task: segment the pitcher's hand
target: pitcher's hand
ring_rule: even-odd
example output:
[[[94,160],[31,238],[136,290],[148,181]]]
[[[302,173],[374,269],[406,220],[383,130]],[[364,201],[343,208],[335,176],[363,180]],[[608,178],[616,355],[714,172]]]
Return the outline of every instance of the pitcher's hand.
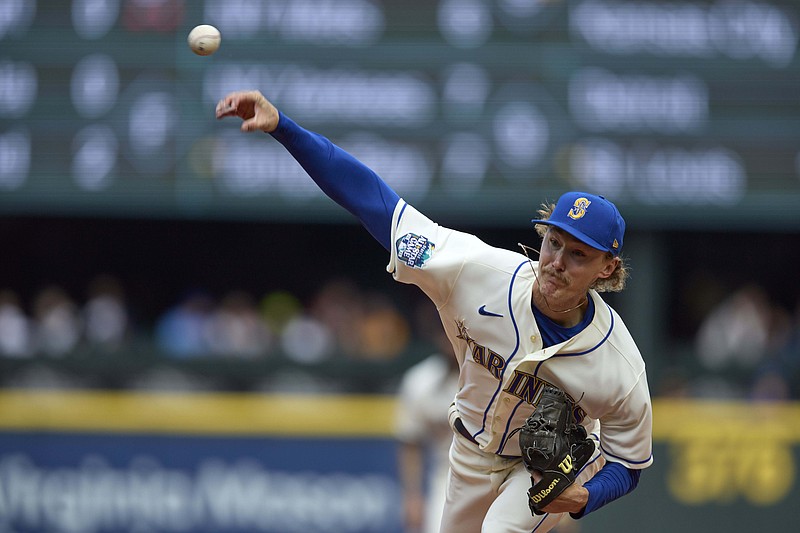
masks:
[[[229,94],[219,101],[216,107],[216,118],[220,119],[230,116],[237,116],[244,120],[240,129],[245,132],[260,130],[269,133],[273,132],[278,127],[279,117],[278,110],[258,91],[237,91]]]

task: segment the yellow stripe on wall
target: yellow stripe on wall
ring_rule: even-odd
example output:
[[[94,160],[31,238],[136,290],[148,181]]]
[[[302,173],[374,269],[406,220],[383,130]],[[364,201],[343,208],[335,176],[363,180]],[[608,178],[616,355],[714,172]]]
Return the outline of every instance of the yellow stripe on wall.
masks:
[[[800,402],[767,402],[721,401],[681,399],[662,399],[654,402],[653,411],[654,423],[653,432],[655,441],[679,441],[694,440],[699,437],[707,438],[750,438],[800,443]]]
[[[392,432],[394,397],[373,395],[331,396],[280,395],[220,393],[143,393],[82,391],[78,392],[2,391],[0,395],[0,428],[7,430],[40,430],[198,434],[322,436],[390,436]]]
[[[389,395],[308,395],[237,393],[182,393],[0,390],[0,430],[33,431],[77,431],[123,433],[195,434],[254,436],[356,437],[392,437],[396,399]],[[654,401],[654,441],[669,442],[747,433],[788,442],[800,442],[800,403],[757,404],[733,402],[661,399]]]

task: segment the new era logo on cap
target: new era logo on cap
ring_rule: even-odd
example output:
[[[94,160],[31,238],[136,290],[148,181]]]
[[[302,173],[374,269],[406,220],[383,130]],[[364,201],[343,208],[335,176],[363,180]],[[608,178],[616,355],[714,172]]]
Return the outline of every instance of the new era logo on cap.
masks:
[[[549,219],[545,220],[533,219],[533,223],[550,225],[560,228],[585,243],[595,248],[617,255],[621,252],[625,228],[625,222],[615,205],[602,196],[581,192],[568,192],[560,197]]]

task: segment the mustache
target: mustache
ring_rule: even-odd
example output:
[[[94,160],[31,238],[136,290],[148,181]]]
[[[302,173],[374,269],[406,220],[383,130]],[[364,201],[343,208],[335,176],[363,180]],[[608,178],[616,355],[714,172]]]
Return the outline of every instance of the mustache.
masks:
[[[568,285],[572,282],[570,279],[555,271],[551,268],[542,268],[541,273],[556,279],[559,282],[563,284]]]

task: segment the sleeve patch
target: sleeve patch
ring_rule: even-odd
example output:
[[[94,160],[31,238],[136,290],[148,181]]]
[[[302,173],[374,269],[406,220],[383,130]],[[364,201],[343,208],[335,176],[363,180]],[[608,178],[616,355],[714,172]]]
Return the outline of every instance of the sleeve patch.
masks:
[[[408,233],[396,241],[397,258],[412,268],[422,268],[427,261],[431,258],[435,249],[435,244],[431,242],[425,236]]]

